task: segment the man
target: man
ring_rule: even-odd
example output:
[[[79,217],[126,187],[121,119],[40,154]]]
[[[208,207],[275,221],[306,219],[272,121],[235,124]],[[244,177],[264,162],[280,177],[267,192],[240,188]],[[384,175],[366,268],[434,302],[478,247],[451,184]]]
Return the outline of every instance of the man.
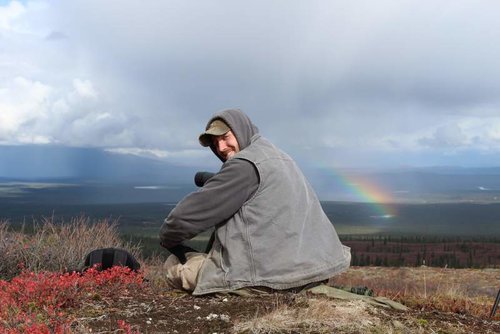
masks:
[[[166,261],[167,277],[173,286],[192,291],[196,295],[218,292],[226,292],[247,287],[265,287],[273,289],[289,289],[325,280],[348,269],[350,261],[350,249],[341,244],[333,226],[326,216],[314,191],[292,159],[259,134],[258,129],[244,113],[234,108],[216,114],[208,121],[205,132],[200,135],[199,140],[202,146],[209,147],[223,163],[222,168],[197,191],[190,194],[178,203],[166,219],[160,230],[160,243],[173,253]],[[182,245],[183,241],[188,240],[211,227],[215,227],[215,238],[209,254],[188,252],[185,258],[183,252],[192,250]]]

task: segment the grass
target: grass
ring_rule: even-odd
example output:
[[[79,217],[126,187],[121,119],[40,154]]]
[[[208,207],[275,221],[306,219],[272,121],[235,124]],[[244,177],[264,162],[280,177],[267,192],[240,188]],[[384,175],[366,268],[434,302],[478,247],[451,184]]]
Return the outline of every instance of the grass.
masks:
[[[142,283],[142,273],[130,272],[130,268],[114,267],[107,271],[99,272],[92,268],[81,273],[76,270],[82,269],[86,254],[95,249],[109,247],[122,248],[127,250],[140,260],[139,246],[127,244],[121,240],[115,222],[107,220],[92,221],[86,217],[80,216],[66,223],[62,221],[57,222],[52,218],[46,218],[40,223],[35,222],[28,233],[11,230],[7,221],[0,222],[0,296],[0,333],[70,333],[73,320],[72,312],[81,306],[98,298],[110,298],[116,295],[121,295],[130,288],[136,290]],[[129,325],[120,318],[116,325],[123,333],[132,333]]]
[[[266,333],[331,333],[332,329],[355,332],[367,332],[375,326],[380,325],[379,320],[373,315],[368,312],[370,305],[361,301],[355,301],[339,303],[337,300],[309,298],[303,296],[290,305],[276,305],[273,311],[261,316],[257,315],[249,321],[238,323],[234,326],[234,332],[239,333],[253,333],[257,334]]]
[[[389,268],[385,267],[352,267],[346,272],[330,280],[330,285],[353,286],[367,286],[375,291],[378,296],[383,296],[400,302],[415,309],[428,310],[436,310],[444,312],[451,312],[461,314],[468,314],[482,318],[488,318],[497,292],[500,287],[500,269],[459,269],[433,268],[422,266],[418,267]],[[495,319],[500,319],[498,312]]]
[[[60,272],[77,270],[81,269],[85,257],[89,252],[98,248],[113,247],[126,249],[140,261],[140,247],[123,242],[118,232],[116,222],[105,219],[92,222],[89,217],[80,216],[70,220],[69,222],[57,221],[52,217],[43,219],[40,223],[35,222],[29,227],[30,233],[24,233],[24,228],[19,231],[15,231],[9,228],[8,221],[0,222],[0,273],[0,278],[8,279],[17,276],[23,271],[27,271],[37,273],[41,271],[49,271]]]
[[[416,268],[353,267],[346,272],[330,280],[329,284],[339,286],[367,286],[375,290],[376,296],[384,296],[402,303],[411,308],[410,312],[391,313],[384,309],[372,307],[361,301],[345,301],[301,296],[292,303],[276,303],[270,313],[256,314],[252,319],[238,323],[234,327],[236,333],[333,333],[469,333],[474,326],[466,327],[462,322],[469,316],[479,319],[477,323],[488,324],[500,320],[499,312],[493,319],[489,319],[489,314],[499,286],[500,276],[500,269],[457,269],[431,268],[423,266]],[[475,328],[473,332],[492,332],[487,330]],[[442,314],[447,314],[449,318],[445,320]]]

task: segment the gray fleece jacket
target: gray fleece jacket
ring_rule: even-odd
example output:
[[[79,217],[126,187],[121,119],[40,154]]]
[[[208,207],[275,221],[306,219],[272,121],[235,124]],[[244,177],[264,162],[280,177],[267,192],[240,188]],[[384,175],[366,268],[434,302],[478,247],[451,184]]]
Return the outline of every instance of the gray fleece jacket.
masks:
[[[199,273],[195,295],[232,290],[250,286],[264,286],[276,289],[287,289],[326,279],[347,269],[350,262],[350,249],[342,245],[333,226],[326,216],[313,190],[293,160],[260,135],[257,128],[242,111],[231,109],[215,114],[206,125],[219,117],[233,130],[241,149],[232,159],[223,163],[221,170],[198,191],[187,196],[174,208],[165,221],[160,231],[160,239],[166,247],[174,246],[211,227],[216,226],[214,244]]]

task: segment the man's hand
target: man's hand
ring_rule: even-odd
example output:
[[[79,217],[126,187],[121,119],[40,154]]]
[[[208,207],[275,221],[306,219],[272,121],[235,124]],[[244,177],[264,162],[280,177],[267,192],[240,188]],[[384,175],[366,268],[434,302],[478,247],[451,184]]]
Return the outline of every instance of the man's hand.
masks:
[[[182,244],[180,244],[166,249],[172,254],[176,256],[181,264],[185,264],[187,261],[185,254],[185,253],[190,252],[198,252],[198,251]],[[164,248],[163,244],[159,243],[163,246]]]

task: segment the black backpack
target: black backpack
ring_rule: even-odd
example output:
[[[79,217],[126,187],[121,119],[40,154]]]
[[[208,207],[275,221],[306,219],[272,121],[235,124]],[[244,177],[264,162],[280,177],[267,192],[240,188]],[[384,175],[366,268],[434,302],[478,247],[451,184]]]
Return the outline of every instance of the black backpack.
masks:
[[[122,249],[114,248],[103,248],[91,251],[85,258],[84,267],[86,269],[93,267],[97,265],[97,270],[105,270],[114,266],[125,266],[130,268],[131,270],[136,271],[140,269],[140,265],[138,261],[134,257],[134,256],[127,251]]]

